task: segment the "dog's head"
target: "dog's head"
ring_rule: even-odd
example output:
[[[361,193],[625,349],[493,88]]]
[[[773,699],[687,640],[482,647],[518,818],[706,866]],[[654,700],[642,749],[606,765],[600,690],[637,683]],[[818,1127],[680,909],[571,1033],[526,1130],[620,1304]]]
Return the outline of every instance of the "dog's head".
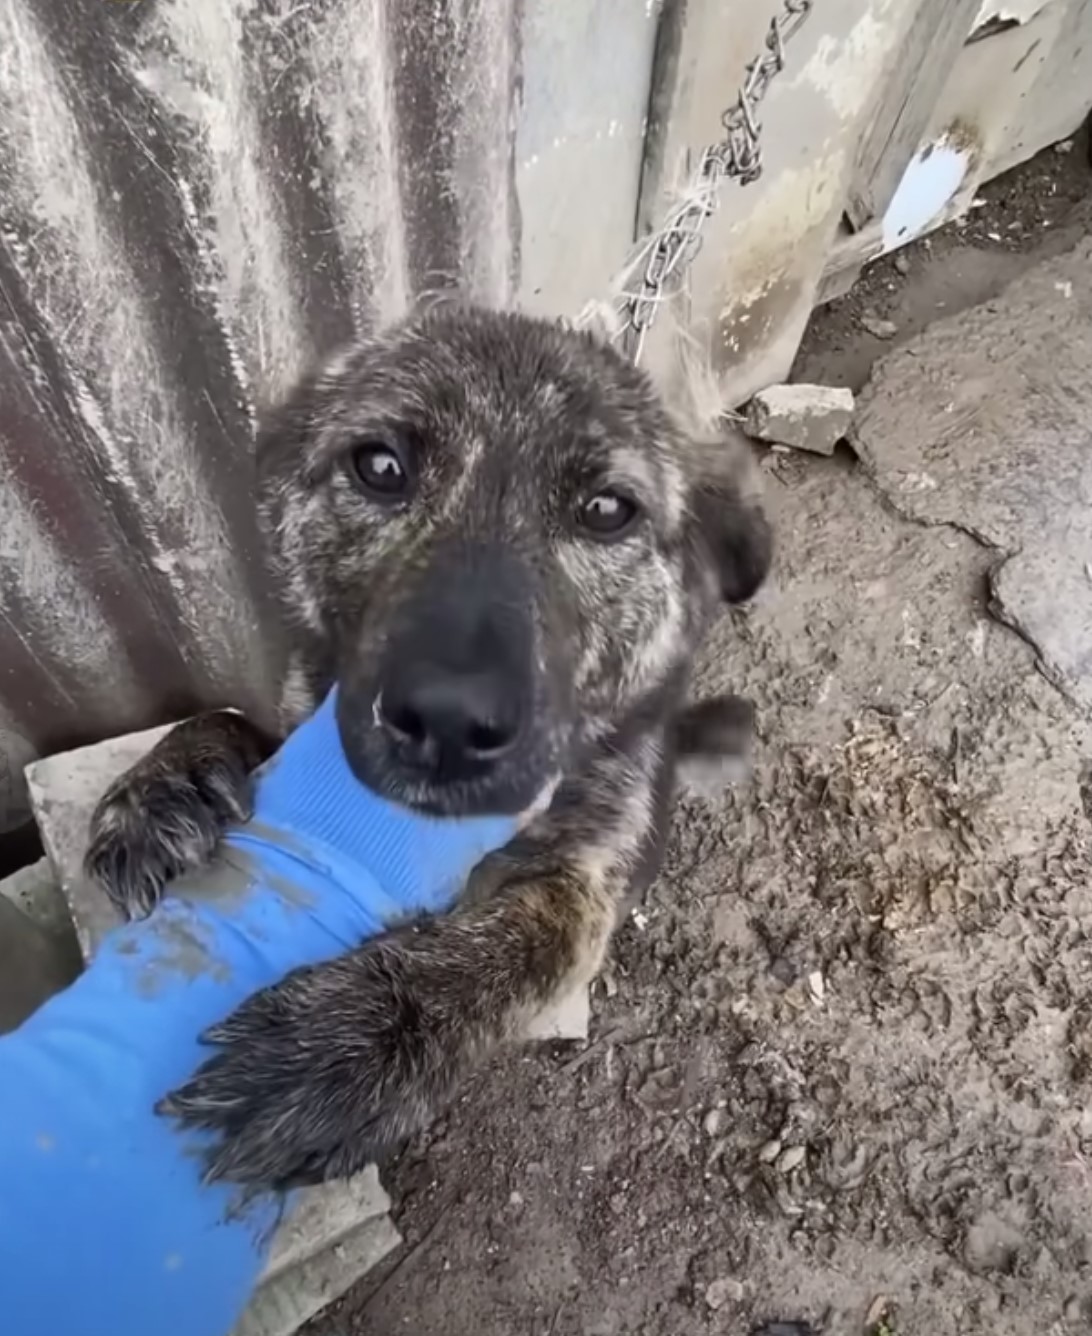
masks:
[[[265,430],[259,443],[260,504],[288,615],[323,646],[339,685],[339,724],[346,753],[357,776],[382,794],[425,811],[454,815],[523,811],[564,772],[587,741],[603,737],[686,668],[717,600],[743,601],[762,583],[771,545],[762,514],[742,501],[728,449],[689,442],[670,418],[643,373],[591,337],[516,315],[448,307],[419,317],[336,355],[303,382]]]

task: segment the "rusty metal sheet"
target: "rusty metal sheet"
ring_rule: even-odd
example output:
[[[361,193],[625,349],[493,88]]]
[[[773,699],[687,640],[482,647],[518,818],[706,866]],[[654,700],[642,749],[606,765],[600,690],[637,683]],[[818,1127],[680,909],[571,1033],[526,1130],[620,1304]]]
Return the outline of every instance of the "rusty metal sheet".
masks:
[[[20,768],[28,759],[228,702],[261,711],[272,697],[272,627],[251,500],[251,450],[255,419],[313,357],[369,324],[396,316],[421,295],[452,289],[492,304],[559,302],[606,284],[631,241],[656,3],[613,0],[603,7],[496,0],[0,0],[0,756],[0,832],[27,815]],[[608,81],[601,74],[621,54],[624,68]]]

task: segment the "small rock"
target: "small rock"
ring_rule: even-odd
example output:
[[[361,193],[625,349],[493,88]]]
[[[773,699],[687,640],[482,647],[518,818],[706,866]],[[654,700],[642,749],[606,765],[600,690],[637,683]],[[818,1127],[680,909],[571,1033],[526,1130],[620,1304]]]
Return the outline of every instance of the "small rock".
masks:
[[[794,1171],[804,1163],[807,1153],[806,1147],[798,1145],[786,1148],[777,1160],[776,1167],[779,1172],[786,1175]]]
[[[770,963],[770,972],[777,981],[786,987],[791,987],[796,981],[798,976],[796,968],[791,961],[784,957],[779,956]]]
[[[811,995],[816,1004],[821,1006],[825,998],[825,982],[824,977],[821,971],[817,970],[808,974],[807,979],[808,988]]]
[[[771,1163],[778,1158],[782,1149],[782,1142],[778,1139],[774,1139],[767,1142],[759,1148],[757,1155],[758,1159],[764,1163]]]
[[[772,386],[756,394],[747,407],[745,425],[746,432],[756,439],[827,456],[831,455],[838,441],[844,438],[852,420],[855,401],[851,390],[833,387],[801,384]]]
[[[744,1297],[744,1286],[740,1281],[729,1278],[717,1278],[706,1287],[704,1296],[707,1306],[714,1311],[721,1309],[728,1302],[741,1303]]]
[[[1072,1294],[1066,1301],[1063,1310],[1063,1319],[1077,1329],[1086,1328],[1092,1319],[1092,1298],[1086,1297],[1082,1298]]]
[[[865,313],[860,318],[860,323],[863,329],[877,339],[886,340],[893,339],[898,332],[898,327],[893,321],[879,317],[872,313]]]
[[[968,1270],[977,1275],[987,1275],[991,1273],[1009,1274],[1014,1269],[1023,1241],[1021,1233],[1009,1222],[990,1212],[985,1212],[966,1231],[963,1244],[963,1257]]]
[[[724,1110],[719,1108],[712,1108],[705,1116],[703,1123],[704,1130],[707,1136],[714,1139],[721,1131],[724,1124]]]
[[[892,1304],[891,1299],[885,1295],[878,1295],[870,1305],[866,1318],[866,1328],[871,1330],[890,1315]]]
[[[1074,146],[1074,141],[1071,139],[1061,141],[1054,146],[1054,150],[1057,154],[1066,155],[1070,153]]]
[[[911,267],[909,258],[903,254],[900,254],[895,257],[893,262],[895,270],[904,277],[908,275]]]

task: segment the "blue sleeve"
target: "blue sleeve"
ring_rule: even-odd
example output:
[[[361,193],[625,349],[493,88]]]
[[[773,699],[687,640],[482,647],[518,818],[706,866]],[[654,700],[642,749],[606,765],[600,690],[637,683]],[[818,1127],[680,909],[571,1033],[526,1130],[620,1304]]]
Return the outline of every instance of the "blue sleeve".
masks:
[[[259,780],[254,821],[231,835],[217,866],[177,884],[151,918],[115,930],[81,978],[0,1043],[0,1331],[30,1336],[227,1336],[253,1290],[286,1202],[270,1196],[244,1201],[229,1185],[201,1183],[201,1139],[153,1113],[155,1102],[184,1081],[208,1054],[197,1037],[255,991],[276,982],[293,968],[337,956],[406,912],[444,908],[475,861],[512,834],[511,821],[434,822],[396,809],[364,790],[350,775],[337,739],[332,698],[285,746]]]

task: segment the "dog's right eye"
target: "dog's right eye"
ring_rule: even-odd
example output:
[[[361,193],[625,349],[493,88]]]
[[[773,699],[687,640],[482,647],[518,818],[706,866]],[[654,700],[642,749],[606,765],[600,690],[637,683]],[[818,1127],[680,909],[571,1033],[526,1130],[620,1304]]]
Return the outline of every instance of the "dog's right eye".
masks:
[[[383,501],[395,501],[404,499],[410,490],[410,474],[397,449],[388,441],[372,441],[355,446],[347,460],[349,474],[358,487],[372,498]]]

